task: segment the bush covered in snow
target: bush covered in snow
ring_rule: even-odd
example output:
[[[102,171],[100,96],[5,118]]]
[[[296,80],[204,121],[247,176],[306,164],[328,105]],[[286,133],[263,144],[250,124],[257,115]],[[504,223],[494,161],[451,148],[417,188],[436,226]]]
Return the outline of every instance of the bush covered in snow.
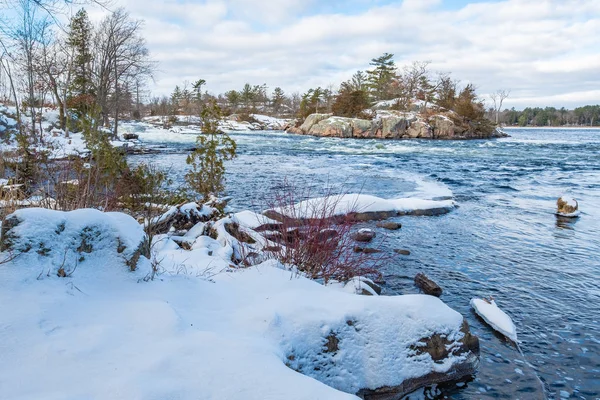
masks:
[[[83,209],[65,212],[36,208],[20,209],[8,216],[2,225],[0,240],[0,251],[12,254],[20,259],[25,258],[32,261],[34,265],[38,264],[45,265],[49,274],[67,275],[73,272],[77,266],[89,263],[98,268],[98,263],[105,265],[123,265],[135,271],[139,259],[143,254],[145,234],[142,228],[133,218],[121,213],[105,213],[91,209]]]

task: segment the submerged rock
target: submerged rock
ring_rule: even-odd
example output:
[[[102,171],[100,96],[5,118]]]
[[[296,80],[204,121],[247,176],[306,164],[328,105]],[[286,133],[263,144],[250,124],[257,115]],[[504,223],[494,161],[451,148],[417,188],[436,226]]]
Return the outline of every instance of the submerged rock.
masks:
[[[399,223],[391,221],[382,221],[377,223],[377,227],[380,227],[389,230],[396,230],[401,229],[402,225]]]
[[[393,251],[398,254],[407,256],[411,254],[412,253],[408,250],[402,249],[394,249]]]

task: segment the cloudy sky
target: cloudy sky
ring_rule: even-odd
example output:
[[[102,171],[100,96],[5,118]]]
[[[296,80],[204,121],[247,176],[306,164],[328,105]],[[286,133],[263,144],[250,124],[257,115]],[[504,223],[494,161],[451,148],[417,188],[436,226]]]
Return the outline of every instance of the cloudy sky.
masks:
[[[393,53],[398,67],[416,61],[431,61],[432,70],[449,72],[462,83],[475,83],[483,97],[497,89],[511,89],[511,95],[504,105],[519,108],[531,105],[574,106],[600,103],[600,0],[248,0],[114,0],[112,7],[123,6],[136,18],[145,20],[144,35],[154,59],[160,62],[152,94],[168,94],[176,84],[201,78],[206,79],[208,92],[219,93],[231,89],[241,89],[244,83],[265,84],[271,89],[279,85],[288,93],[318,86],[337,85],[358,70],[366,70],[370,59],[386,52]],[[102,10],[89,10],[96,20]]]

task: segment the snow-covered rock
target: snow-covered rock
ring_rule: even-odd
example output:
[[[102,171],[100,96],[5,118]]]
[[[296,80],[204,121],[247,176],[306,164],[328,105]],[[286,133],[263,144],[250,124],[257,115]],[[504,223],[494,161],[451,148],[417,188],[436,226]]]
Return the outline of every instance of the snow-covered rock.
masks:
[[[159,233],[165,233],[172,229],[177,230],[188,230],[190,229],[200,222],[206,222],[219,213],[217,209],[206,204],[199,204],[195,202],[191,202],[176,206],[172,206],[163,214],[153,219],[150,223],[154,232]]]
[[[511,318],[503,311],[499,308],[493,299],[489,300],[485,299],[473,298],[471,301],[471,305],[476,313],[487,323],[494,329],[502,334],[517,344],[517,330]]]
[[[363,194],[343,194],[305,200],[294,205],[265,211],[264,215],[272,219],[279,220],[284,218],[309,219],[320,217],[325,213],[329,217],[351,214],[358,220],[369,220],[384,219],[400,215],[435,215],[447,213],[456,207],[453,200],[428,200],[412,198],[384,199],[375,196]]]
[[[556,214],[563,217],[567,217],[571,218],[578,217],[580,213],[577,200],[570,196],[565,195],[560,197],[557,201],[557,210]]]
[[[2,226],[0,237],[0,251],[12,254],[20,259],[27,259],[33,263],[47,266],[48,273],[68,273],[79,265],[89,262],[93,263],[99,260],[109,265],[127,265],[131,271],[136,269],[139,258],[144,252],[145,233],[139,224],[130,216],[120,213],[105,213],[92,209],[82,209],[66,212],[37,208],[20,209],[8,216]],[[58,271],[62,268],[63,272]]]

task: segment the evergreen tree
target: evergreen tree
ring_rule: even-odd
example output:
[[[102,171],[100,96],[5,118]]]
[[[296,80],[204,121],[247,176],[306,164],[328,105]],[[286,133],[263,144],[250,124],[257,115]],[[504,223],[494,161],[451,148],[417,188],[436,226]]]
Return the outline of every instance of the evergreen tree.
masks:
[[[75,109],[81,113],[87,113],[93,102],[93,94],[91,70],[92,54],[92,43],[93,29],[86,10],[82,8],[77,13],[70,21],[67,44],[72,50],[74,55],[73,60],[73,76],[70,89],[70,105]]]
[[[211,100],[202,110],[201,114],[202,126],[202,134],[197,137],[197,148],[187,158],[186,163],[191,166],[191,170],[185,175],[185,179],[190,188],[201,196],[205,201],[212,195],[217,196],[222,193],[224,189],[225,161],[233,159],[236,154],[236,142],[219,129],[218,125],[222,116],[222,112],[215,100]]]
[[[373,59],[369,64],[375,68],[367,71],[367,83],[374,100],[388,100],[390,97],[390,86],[395,76],[396,70],[395,62],[393,60],[393,54],[385,53],[381,56]]]
[[[278,114],[285,100],[285,96],[284,92],[280,87],[276,87],[274,90],[272,98],[272,105],[274,113]]]

